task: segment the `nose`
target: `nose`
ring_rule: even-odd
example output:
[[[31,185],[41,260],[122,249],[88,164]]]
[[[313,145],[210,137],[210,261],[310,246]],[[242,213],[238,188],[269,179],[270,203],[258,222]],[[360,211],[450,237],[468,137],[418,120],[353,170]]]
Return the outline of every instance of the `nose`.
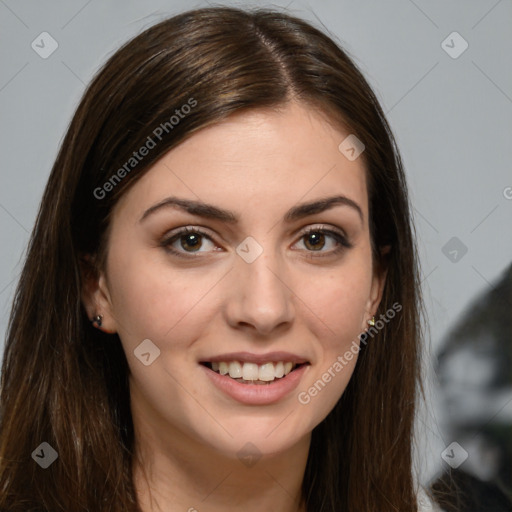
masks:
[[[237,257],[234,270],[231,274],[231,280],[229,284],[228,299],[226,310],[227,320],[230,326],[239,329],[252,330],[258,334],[266,336],[285,329],[291,325],[295,314],[294,295],[284,270],[284,263],[264,252],[261,256],[251,263],[248,263],[241,258]]]

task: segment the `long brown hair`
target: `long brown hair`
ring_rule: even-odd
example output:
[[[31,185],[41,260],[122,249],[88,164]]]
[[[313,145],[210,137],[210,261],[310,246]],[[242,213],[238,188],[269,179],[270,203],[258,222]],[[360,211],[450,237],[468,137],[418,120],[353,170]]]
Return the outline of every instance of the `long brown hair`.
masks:
[[[244,10],[220,7],[189,11],[156,24],[125,44],[112,56],[89,85],[73,117],[48,180],[13,303],[2,366],[0,405],[0,509],[12,511],[138,511],[132,477],[133,431],[128,388],[128,367],[119,337],[93,329],[81,301],[83,255],[94,255],[98,269],[103,265],[111,211],[118,200],[157,159],[198,130],[243,110],[281,106],[292,100],[303,101],[364,142],[370,212],[370,232],[375,263],[382,263],[379,247],[392,245],[385,263],[389,271],[377,317],[397,303],[403,307],[399,315],[385,324],[361,351],[352,378],[335,408],[314,431],[302,489],[308,512],[361,511],[416,511],[415,485],[412,464],[412,435],[420,372],[421,304],[415,244],[404,173],[395,141],[374,93],[351,59],[328,36],[302,20],[274,10]],[[156,145],[144,158],[126,168],[121,180],[111,178],[162,125]],[[44,441],[58,452],[58,460],[45,470],[35,463],[30,454]],[[194,105],[192,111],[175,122],[170,119],[184,104]]]

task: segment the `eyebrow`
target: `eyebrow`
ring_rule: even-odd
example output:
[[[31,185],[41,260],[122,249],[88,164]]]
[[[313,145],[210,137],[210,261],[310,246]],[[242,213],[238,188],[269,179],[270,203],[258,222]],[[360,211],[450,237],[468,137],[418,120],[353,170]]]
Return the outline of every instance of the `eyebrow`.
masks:
[[[192,215],[198,216],[231,224],[235,224],[239,222],[239,217],[231,211],[223,209],[207,203],[175,197],[168,197],[146,210],[138,222],[141,222],[157,211],[163,208],[178,208]],[[301,204],[292,208],[285,214],[284,219],[287,222],[292,222],[314,214],[320,213],[337,206],[348,206],[357,212],[362,222],[364,222],[364,218],[362,210],[356,202],[346,196],[338,195]]]

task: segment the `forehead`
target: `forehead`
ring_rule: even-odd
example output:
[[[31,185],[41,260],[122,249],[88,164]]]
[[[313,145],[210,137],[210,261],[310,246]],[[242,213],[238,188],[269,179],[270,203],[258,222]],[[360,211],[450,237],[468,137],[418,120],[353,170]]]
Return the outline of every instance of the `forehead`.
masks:
[[[271,209],[274,213],[279,206],[286,210],[297,203],[334,195],[339,192],[358,203],[367,219],[367,197],[365,167],[362,157],[350,161],[338,147],[349,134],[334,126],[321,112],[303,104],[291,103],[277,110],[261,109],[238,113],[221,122],[198,131],[165,155],[127,192],[120,202],[140,205],[141,209],[170,195],[180,195],[187,198],[225,206],[237,212],[247,211],[248,204],[259,209],[260,215]]]

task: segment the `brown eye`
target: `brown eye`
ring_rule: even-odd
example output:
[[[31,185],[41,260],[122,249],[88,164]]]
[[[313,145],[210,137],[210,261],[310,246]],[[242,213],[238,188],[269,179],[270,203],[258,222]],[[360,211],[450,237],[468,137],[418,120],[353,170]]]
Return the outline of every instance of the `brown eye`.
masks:
[[[186,235],[182,235],[180,238],[181,247],[186,250],[190,249],[193,251],[197,251],[200,247],[202,243],[202,235],[197,233],[187,233]]]
[[[305,245],[308,249],[316,251],[322,249],[325,244],[325,235],[320,232],[312,232],[304,235],[305,241]]]
[[[188,257],[186,256],[194,257],[210,251],[219,250],[208,234],[196,228],[188,228],[188,227],[165,237],[159,244],[169,253],[179,256]],[[207,247],[209,243],[212,247]]]
[[[353,246],[342,232],[320,228],[311,228],[302,234],[300,241],[303,243],[306,251],[312,258],[314,253],[319,253],[313,256],[331,256],[351,247]]]

